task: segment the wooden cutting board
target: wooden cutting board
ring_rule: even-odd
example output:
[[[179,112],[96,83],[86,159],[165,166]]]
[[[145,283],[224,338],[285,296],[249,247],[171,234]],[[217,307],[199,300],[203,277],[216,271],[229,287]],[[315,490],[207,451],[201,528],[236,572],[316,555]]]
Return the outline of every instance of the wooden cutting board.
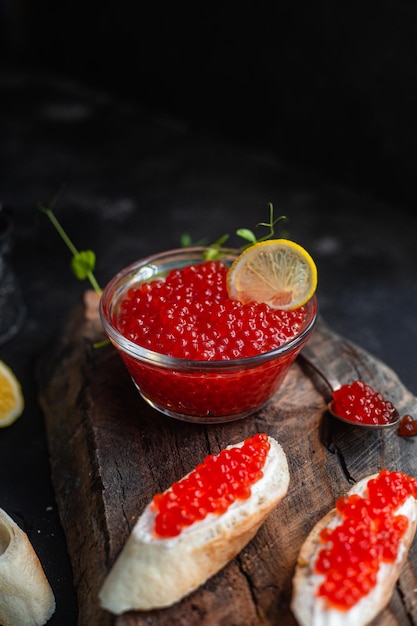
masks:
[[[45,415],[54,489],[71,560],[79,606],[79,626],[223,626],[296,625],[290,609],[291,582],[299,548],[312,527],[356,481],[383,468],[396,469],[417,476],[417,438],[403,439],[393,429],[377,432],[365,431],[336,422],[326,412],[325,390],[320,379],[300,359],[294,363],[281,390],[265,408],[249,418],[228,424],[203,426],[175,421],[158,414],[140,398],[113,346],[93,347],[94,342],[103,338],[100,321],[87,318],[84,303],[80,302],[70,314],[66,326],[39,365],[40,402]],[[256,432],[266,432],[281,443],[288,457],[291,479],[288,495],[271,514],[251,543],[227,566],[198,590],[173,607],[163,610],[129,613],[116,617],[100,608],[97,599],[99,589],[105,576],[125,542],[138,516],[155,493],[164,490],[190,470],[209,453],[217,453],[226,445],[243,440]],[[312,341],[321,358],[333,366],[342,383],[362,378],[394,403],[402,415],[406,413],[417,415],[417,402],[388,367],[334,332],[320,319]],[[417,543],[416,539],[388,607],[374,622],[379,626],[417,624]]]

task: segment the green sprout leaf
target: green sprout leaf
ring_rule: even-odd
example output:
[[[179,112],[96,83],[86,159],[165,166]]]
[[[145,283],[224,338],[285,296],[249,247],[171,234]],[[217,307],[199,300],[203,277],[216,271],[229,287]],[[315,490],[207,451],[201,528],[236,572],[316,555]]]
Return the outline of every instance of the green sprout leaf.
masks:
[[[94,252],[90,250],[82,251],[78,251],[58,220],[55,215],[53,209],[56,199],[56,197],[49,208],[40,203],[39,203],[38,207],[41,212],[45,213],[71,252],[72,254],[71,264],[72,270],[77,278],[81,280],[88,279],[92,287],[100,297],[102,292],[93,272],[95,268],[96,257]]]
[[[221,254],[224,249],[224,245],[230,236],[227,234],[222,235],[217,241],[210,245],[205,253],[204,258],[207,260],[214,260],[218,258]]]
[[[257,238],[253,231],[247,228],[240,228],[236,231],[236,235],[244,240],[248,243],[238,249],[243,250],[259,242],[265,241],[274,237],[277,224],[281,221],[287,221],[287,216],[280,216],[274,219],[274,209],[272,203],[268,203],[269,211],[269,222],[261,222],[256,225],[258,227],[262,226],[268,228],[268,232],[265,236]],[[213,260],[218,258],[227,252],[236,252],[236,249],[224,247],[225,242],[229,239],[229,235],[225,234],[214,243],[207,246],[204,256],[205,260]],[[186,232],[181,238],[182,247],[189,247],[193,245],[207,245],[202,242],[198,244],[193,244],[189,235]],[[285,238],[286,234],[280,235]]]
[[[71,260],[71,267],[73,272],[78,279],[83,280],[88,279],[89,275],[94,271],[95,267],[96,257],[95,253],[91,250],[84,250],[86,251],[81,251],[74,254]]]
[[[250,230],[246,228],[241,228],[236,231],[237,235],[253,244],[256,243],[257,239],[254,233]]]
[[[204,255],[204,259],[208,261],[216,260],[221,254],[222,252],[220,248],[218,248],[210,246],[205,252]]]
[[[183,233],[181,236],[181,241],[180,239],[181,247],[185,248],[190,247],[193,245],[191,237],[189,233]]]

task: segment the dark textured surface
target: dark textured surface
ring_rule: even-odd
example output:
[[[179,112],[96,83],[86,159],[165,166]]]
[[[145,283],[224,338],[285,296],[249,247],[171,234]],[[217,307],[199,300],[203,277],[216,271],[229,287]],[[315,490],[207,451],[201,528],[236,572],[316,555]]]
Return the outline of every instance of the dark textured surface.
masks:
[[[325,409],[328,394],[323,389],[323,381],[302,361],[293,364],[282,387],[267,405],[248,418],[223,424],[198,424],[166,419],[155,413],[139,396],[112,345],[97,351],[92,345],[102,337],[100,322],[87,320],[81,303],[71,311],[66,327],[51,352],[44,359],[40,377],[40,400],[44,413],[50,452],[53,483],[73,569],[79,607],[80,623],[92,626],[169,626],[173,624],[222,626],[227,623],[236,626],[295,626],[294,615],[290,612],[291,584],[298,553],[313,524],[334,507],[334,499],[345,494],[355,482],[385,467],[417,475],[417,456],[410,454],[410,441],[398,436],[396,428],[380,431],[358,429],[332,419]],[[256,535],[229,564],[198,589],[167,609],[139,612],[132,611],[116,618],[99,607],[98,595],[103,579],[125,543],[138,516],[155,493],[163,491],[194,468],[197,460],[247,438],[256,432],[265,432],[280,442],[287,456],[291,481],[286,496],[269,516]],[[391,370],[356,346],[344,340],[319,320],[310,343],[321,362],[328,363],[342,384],[356,378],[363,379],[393,401],[401,415],[417,411],[416,397],[406,390]],[[414,592],[417,583],[416,552],[412,549],[388,610],[381,613],[374,626],[415,625],[417,616]],[[404,622],[408,606],[409,621]],[[176,575],[181,576],[180,563]]]
[[[212,240],[241,226],[251,227],[267,218],[267,202],[273,202],[277,213],[289,215],[289,236],[306,246],[316,259],[319,272],[319,299],[322,314],[334,330],[390,365],[413,394],[417,393],[415,358],[417,347],[417,255],[416,236],[417,214],[393,199],[382,202],[330,182],[325,176],[310,177],[294,169],[268,150],[246,146],[173,117],[150,115],[129,100],[119,100],[105,91],[96,91],[62,78],[55,79],[31,72],[24,74],[9,72],[0,76],[0,132],[1,204],[10,208],[15,218],[15,241],[10,259],[21,283],[28,310],[25,325],[17,336],[0,348],[0,357],[14,368],[22,383],[26,398],[26,412],[14,426],[0,432],[0,506],[16,519],[28,533],[44,565],[58,600],[58,610],[50,623],[64,626],[76,623],[71,575],[49,476],[48,456],[42,414],[38,406],[35,370],[39,358],[85,287],[72,276],[69,267],[69,252],[37,207],[39,201],[46,203],[62,189],[56,213],[80,249],[92,247],[97,253],[97,277],[102,284],[123,266],[144,255],[177,245],[185,230],[196,240],[206,236]],[[410,452],[414,453],[415,441],[410,441]]]

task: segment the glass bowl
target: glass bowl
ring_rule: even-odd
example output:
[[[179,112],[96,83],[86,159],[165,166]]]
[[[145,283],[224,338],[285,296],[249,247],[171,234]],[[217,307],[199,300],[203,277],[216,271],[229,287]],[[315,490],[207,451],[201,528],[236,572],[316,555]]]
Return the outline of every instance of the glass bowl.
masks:
[[[204,424],[227,422],[243,418],[254,413],[266,404],[277,392],[297,355],[312,334],[317,317],[317,301],[315,296],[305,305],[306,317],[298,335],[275,350],[254,356],[232,360],[218,361],[190,360],[164,355],[137,345],[120,333],[117,327],[118,308],[129,289],[142,283],[166,276],[169,271],[205,261],[206,248],[199,247],[173,250],[154,255],[135,262],[122,270],[109,281],[101,295],[100,314],[105,332],[120,355],[134,383],[141,395],[153,408],[170,417],[185,421]],[[237,256],[231,253],[225,253],[221,260],[229,266]]]

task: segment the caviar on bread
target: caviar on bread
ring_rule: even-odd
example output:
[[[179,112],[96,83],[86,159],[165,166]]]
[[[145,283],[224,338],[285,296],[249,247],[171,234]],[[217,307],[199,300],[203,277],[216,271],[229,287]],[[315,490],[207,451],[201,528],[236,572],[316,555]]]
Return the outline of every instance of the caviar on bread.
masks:
[[[380,473],[364,478],[351,489],[347,496],[339,499],[335,508],[316,524],[301,548],[293,581],[292,610],[301,626],[366,626],[382,611],[389,601],[415,535],[417,522],[417,480],[400,472],[382,470]]]
[[[117,615],[130,610],[146,610],[170,606],[196,589],[233,559],[254,536],[267,516],[288,492],[289,472],[285,453],[277,441],[263,434],[258,434],[242,442],[229,446],[216,455],[210,455],[189,474],[162,494],[157,494],[145,509],[135,525],[125,545],[106,578],[99,594],[101,606]]]

